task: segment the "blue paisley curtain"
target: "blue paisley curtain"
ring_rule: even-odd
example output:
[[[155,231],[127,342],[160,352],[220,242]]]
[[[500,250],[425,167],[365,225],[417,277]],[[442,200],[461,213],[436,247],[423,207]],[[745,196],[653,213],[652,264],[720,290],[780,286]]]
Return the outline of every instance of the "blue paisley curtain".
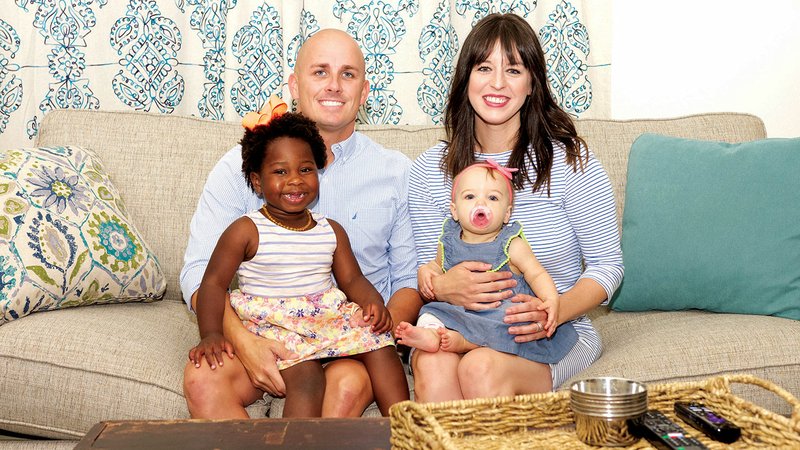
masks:
[[[307,36],[322,28],[346,29],[359,43],[366,57],[371,94],[359,117],[360,123],[385,124],[440,124],[454,62],[460,44],[474,23],[491,12],[513,12],[527,19],[538,32],[546,53],[551,87],[556,100],[574,117],[608,117],[610,88],[610,1],[512,0],[22,0],[5,0],[0,19],[0,148],[31,146],[44,113],[59,108],[148,111],[165,114],[187,114],[215,120],[237,120],[246,112],[260,108],[273,92],[290,99],[286,81],[294,65],[297,50]]]

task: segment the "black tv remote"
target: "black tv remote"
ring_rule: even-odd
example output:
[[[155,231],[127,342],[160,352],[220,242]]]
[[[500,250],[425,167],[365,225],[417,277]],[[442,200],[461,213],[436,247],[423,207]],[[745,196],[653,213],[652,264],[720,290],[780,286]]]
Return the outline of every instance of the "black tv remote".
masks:
[[[680,449],[689,450],[702,450],[708,448],[695,438],[687,434],[681,427],[657,410],[649,410],[639,419],[632,421],[633,427],[633,432],[637,435],[646,438],[655,448],[666,450],[676,450]]]
[[[717,441],[725,443],[733,443],[741,436],[741,432],[740,428],[717,414],[702,404],[698,403],[676,402],[674,406],[674,411],[678,417],[693,427],[702,432],[710,438]]]

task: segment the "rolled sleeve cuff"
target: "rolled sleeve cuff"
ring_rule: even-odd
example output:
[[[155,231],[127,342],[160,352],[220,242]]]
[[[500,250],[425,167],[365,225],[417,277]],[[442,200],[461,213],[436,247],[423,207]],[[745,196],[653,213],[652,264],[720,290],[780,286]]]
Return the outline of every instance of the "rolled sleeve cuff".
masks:
[[[199,268],[191,268],[182,273],[180,282],[183,299],[190,311],[193,311],[191,304],[191,297],[199,288],[202,279],[203,271]]]
[[[607,304],[621,283],[624,270],[621,265],[607,268],[592,268],[585,271],[580,278],[590,279],[598,283],[603,288],[606,293],[606,300],[604,300],[603,304]]]

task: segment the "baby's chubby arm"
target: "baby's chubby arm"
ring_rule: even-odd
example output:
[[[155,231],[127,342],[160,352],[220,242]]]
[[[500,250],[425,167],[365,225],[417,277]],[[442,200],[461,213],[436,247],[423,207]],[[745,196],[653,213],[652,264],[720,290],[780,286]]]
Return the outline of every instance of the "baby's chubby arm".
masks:
[[[341,226],[335,221],[327,219],[336,235],[337,243],[333,256],[332,271],[338,286],[345,294],[349,300],[360,306],[363,314],[363,321],[372,324],[372,331],[376,333],[383,333],[393,329],[393,323],[390,313],[386,308],[381,295],[363,274],[352,251],[347,234]]]
[[[535,256],[528,243],[523,238],[516,238],[511,241],[508,252],[509,252],[510,263],[519,270],[536,295],[543,302],[536,309],[547,312],[547,320],[544,326],[548,337],[552,336],[559,324],[557,323],[558,317],[559,295],[556,287],[551,277]]]

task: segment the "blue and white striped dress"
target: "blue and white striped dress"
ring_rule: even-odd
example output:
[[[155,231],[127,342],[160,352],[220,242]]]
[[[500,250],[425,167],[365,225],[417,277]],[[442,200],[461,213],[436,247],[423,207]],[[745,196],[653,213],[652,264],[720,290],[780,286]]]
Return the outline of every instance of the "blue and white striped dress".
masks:
[[[522,190],[516,191],[511,219],[521,222],[536,257],[552,277],[560,294],[567,291],[581,278],[589,278],[601,284],[609,299],[622,281],[623,267],[613,192],[605,170],[590,151],[590,159],[581,172],[566,164],[566,155],[562,144],[554,142],[554,154],[549,197],[545,188],[534,194],[531,184],[526,183]],[[439,143],[415,159],[409,175],[409,207],[419,263],[423,264],[435,258],[441,223],[450,213],[452,179],[441,170],[441,161],[447,147],[445,143]],[[600,339],[589,318],[583,315],[573,322],[580,340],[562,361],[550,365],[554,389],[571,376],[586,368],[600,356],[602,349]],[[501,165],[507,165],[512,151],[491,154],[475,154],[478,161],[491,157]],[[535,170],[529,166],[528,173],[535,177]]]

